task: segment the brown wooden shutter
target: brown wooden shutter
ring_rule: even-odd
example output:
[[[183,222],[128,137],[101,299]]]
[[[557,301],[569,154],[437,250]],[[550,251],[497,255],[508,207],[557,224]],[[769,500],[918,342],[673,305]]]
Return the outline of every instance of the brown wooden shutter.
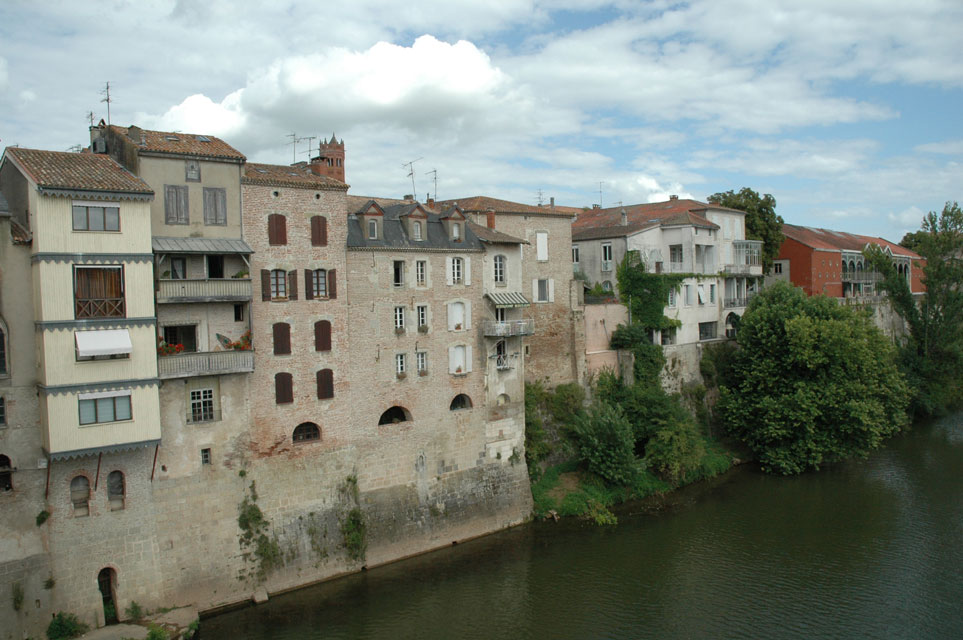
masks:
[[[297,270],[293,270],[287,273],[288,299],[294,301],[298,300],[297,277]]]
[[[276,404],[293,403],[293,381],[292,374],[288,373],[279,373],[275,375],[275,382]]]
[[[311,238],[312,246],[320,246],[322,247],[327,245],[327,220],[322,216],[313,216],[311,219]]]
[[[334,397],[333,378],[333,371],[330,369],[323,369],[317,372],[317,394],[319,399],[328,399]]]
[[[287,245],[286,232],[286,220],[284,216],[279,214],[272,214],[268,216],[268,229],[269,245]]]
[[[283,355],[291,353],[290,329],[290,325],[286,323],[275,323],[272,328],[273,332],[274,355]]]
[[[316,351],[331,351],[331,323],[326,320],[322,320],[315,323],[315,347]]]
[[[176,210],[178,194],[175,186],[165,185],[165,198],[164,202],[165,210],[165,223],[170,224],[176,223]]]
[[[327,246],[327,219],[323,217],[319,217],[319,228],[320,246]]]
[[[305,299],[310,300],[314,299],[314,291],[312,274],[312,270],[304,269],[305,295]]]
[[[336,269],[331,269],[327,271],[327,293],[329,299],[337,299],[336,273]]]
[[[269,270],[263,269],[261,271],[261,277],[262,301],[271,301],[271,285],[270,281],[271,275]]]

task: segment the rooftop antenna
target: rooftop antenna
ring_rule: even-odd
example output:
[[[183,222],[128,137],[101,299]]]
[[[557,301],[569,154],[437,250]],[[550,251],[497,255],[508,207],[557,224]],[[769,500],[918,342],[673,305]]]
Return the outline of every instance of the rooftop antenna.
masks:
[[[599,209],[603,208],[602,207],[602,184],[606,184],[600,180],[599,183]]]
[[[537,202],[538,206],[542,206],[543,202],[543,193],[542,189],[539,188],[537,191]]]
[[[437,171],[438,170],[434,169],[425,173],[428,175],[433,175],[434,185],[434,200],[437,200]]]
[[[75,144],[68,148],[66,152],[72,152],[79,153],[83,148],[80,144]]]
[[[311,158],[312,146],[313,140],[317,139],[317,136],[309,136],[307,137],[297,139],[300,141],[304,140],[308,140],[308,149],[306,152],[308,154],[309,162]],[[319,156],[320,154],[320,143],[319,145]]]
[[[100,101],[107,104],[107,123],[109,126],[111,122],[110,111],[110,105],[112,101],[110,94],[110,84],[108,80],[105,84],[105,88],[101,91],[101,95],[105,96]]]
[[[88,111],[85,116],[89,121],[90,123],[90,127],[94,127],[94,123],[95,115],[93,111]]]
[[[412,195],[417,194],[415,187],[415,183],[413,166],[415,162],[420,161],[423,157],[418,158],[418,159],[402,164],[403,167],[407,167],[409,170],[407,177],[410,177],[412,182]]]
[[[291,142],[285,143],[292,145],[293,149],[292,150],[292,164],[296,162],[296,145],[299,140],[301,140],[297,137],[296,133],[293,132],[284,136],[291,138]]]

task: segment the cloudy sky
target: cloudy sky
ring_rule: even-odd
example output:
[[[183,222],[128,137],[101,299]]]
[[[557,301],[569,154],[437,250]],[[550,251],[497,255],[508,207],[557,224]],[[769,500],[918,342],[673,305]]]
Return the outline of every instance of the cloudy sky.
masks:
[[[157,0],[63,1],[3,0],[0,4],[0,144],[59,150],[87,142],[88,111],[97,119],[108,117],[101,91],[109,80],[113,124],[221,136],[254,161],[281,163],[307,159],[307,148],[333,132],[345,140],[351,194],[397,196],[413,192],[405,163],[414,161],[415,190],[421,199],[429,192],[442,199],[486,195],[533,204],[553,196],[559,204],[578,206],[656,201],[673,194],[704,200],[711,193],[745,186],[776,196],[779,212],[788,222],[878,235],[898,241],[904,232],[918,228],[923,213],[963,197],[963,3],[958,0],[713,0],[709,1],[501,0],[371,0],[319,1]],[[294,148],[288,133],[303,139]]]

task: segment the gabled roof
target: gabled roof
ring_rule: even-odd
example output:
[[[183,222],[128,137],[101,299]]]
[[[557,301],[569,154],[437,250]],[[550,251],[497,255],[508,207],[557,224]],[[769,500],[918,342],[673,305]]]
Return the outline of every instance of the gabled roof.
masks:
[[[348,196],[348,223],[347,248],[352,249],[385,249],[419,251],[452,251],[463,252],[482,251],[481,241],[467,225],[461,241],[455,242],[451,239],[443,222],[443,215],[412,201],[396,201],[392,205],[388,199],[375,199],[366,197]],[[373,204],[383,210],[378,239],[368,239],[359,216]],[[417,210],[425,211],[426,215],[423,240],[416,241],[409,237],[403,218]]]
[[[47,151],[12,147],[8,147],[4,153],[4,158],[9,158],[42,190],[65,190],[87,192],[105,192],[153,195],[153,191],[147,183],[127,170],[107,155],[99,154]]]
[[[435,204],[441,207],[457,206],[462,210],[474,213],[485,212],[493,210],[497,213],[535,215],[553,215],[569,217],[582,210],[574,207],[567,207],[555,206],[554,210],[548,205],[529,205],[483,196],[474,196],[465,198],[440,201]]]
[[[876,244],[884,249],[889,248],[893,255],[915,259],[921,259],[920,255],[911,250],[881,238],[824,229],[788,224],[783,224],[782,231],[785,236],[813,249],[861,252],[869,244]]]
[[[468,221],[467,226],[483,243],[492,244],[530,244],[526,241],[515,237],[475,223]]]
[[[643,230],[659,226],[663,227],[676,226],[692,226],[711,229],[719,229],[718,225],[708,220],[705,215],[709,209],[744,214],[744,212],[688,199],[673,199],[668,201],[600,209],[592,209],[580,213],[572,225],[572,235],[573,241],[627,236]],[[626,213],[626,225],[622,224],[622,211]]]
[[[129,127],[121,127],[110,124],[109,129],[119,135],[125,136],[128,140],[138,147],[139,151],[162,154],[199,156],[204,157],[226,159],[243,162],[246,160],[245,156],[222,140],[216,137],[208,135],[157,131],[142,129],[133,125]]]
[[[278,165],[255,163],[245,163],[242,180],[244,184],[268,186],[282,186],[315,190],[346,190],[348,185],[332,177],[315,175],[306,165]]]

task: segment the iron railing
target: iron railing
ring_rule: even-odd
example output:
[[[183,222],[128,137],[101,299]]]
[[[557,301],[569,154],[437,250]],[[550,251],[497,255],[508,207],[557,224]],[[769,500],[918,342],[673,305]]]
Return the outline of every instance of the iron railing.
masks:
[[[490,320],[483,321],[482,326],[483,335],[490,337],[503,337],[528,336],[534,334],[534,319],[522,319],[502,322]]]

